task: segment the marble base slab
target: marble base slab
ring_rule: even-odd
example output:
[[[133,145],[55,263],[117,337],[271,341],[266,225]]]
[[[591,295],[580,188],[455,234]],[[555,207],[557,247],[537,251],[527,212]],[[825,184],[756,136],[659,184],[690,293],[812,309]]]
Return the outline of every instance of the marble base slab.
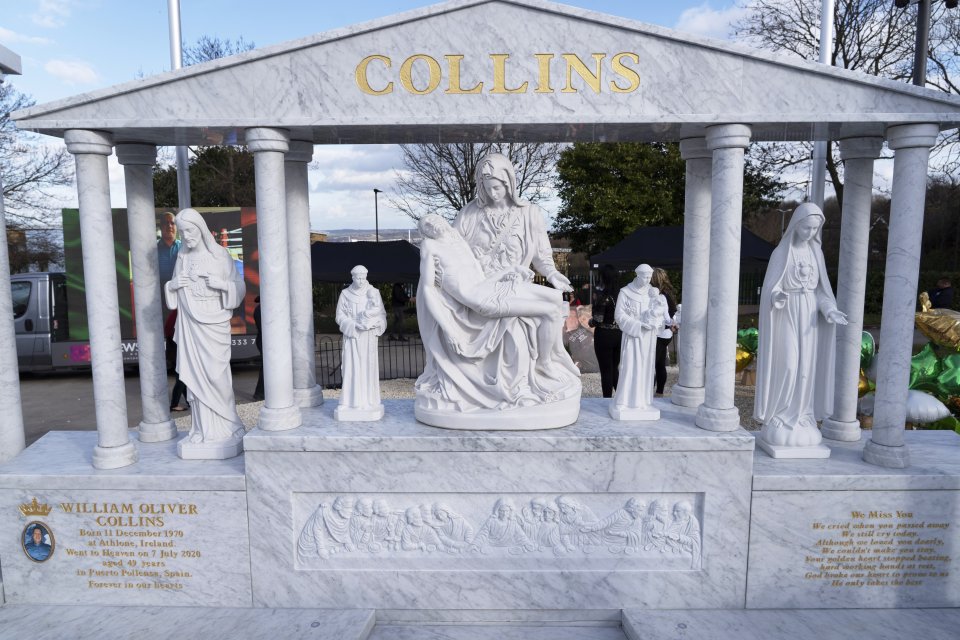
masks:
[[[670,639],[685,640],[792,640],[818,638],[833,640],[902,640],[906,638],[925,638],[941,640],[956,638],[960,622],[960,610],[942,609],[850,610],[779,610],[703,611],[623,611],[623,629],[630,640]]]
[[[758,437],[756,445],[772,458],[779,459],[820,459],[829,458],[831,452],[830,448],[822,444],[814,446],[784,446],[771,444]]]
[[[4,637],[38,640],[128,640],[132,638],[148,638],[152,640],[181,640],[185,638],[203,638],[207,640],[233,640],[259,638],[309,638],[313,640],[366,640],[375,624],[375,611],[359,609],[330,611],[315,609],[255,609],[180,607],[144,607],[7,605],[0,607],[0,626]]]
[[[9,603],[242,607],[251,605],[251,593],[244,467],[242,459],[185,462],[177,457],[175,442],[140,443],[140,462],[126,468],[108,471],[93,469],[88,458],[97,440],[96,432],[50,432],[12,461],[0,466],[0,562],[3,568],[5,600]],[[24,545],[38,525],[43,536],[39,548],[29,548]]]
[[[905,469],[882,469],[860,460],[861,443],[832,443],[833,457],[827,460],[773,460],[759,453],[755,455],[747,608],[835,608],[960,607],[960,556],[957,551],[960,504],[960,436],[946,431],[909,431],[904,435],[916,467]]]
[[[245,440],[255,606],[302,606],[345,607],[357,604],[387,609],[619,609],[632,602],[641,607],[742,606],[745,591],[748,502],[754,439],[744,431],[718,435],[693,426],[694,412],[660,399],[661,420],[641,424],[610,420],[605,399],[584,399],[579,421],[569,428],[519,432],[453,431],[428,427],[415,421],[412,401],[387,401],[385,419],[376,423],[337,423],[328,407],[304,411],[304,426],[285,432],[252,431]]]

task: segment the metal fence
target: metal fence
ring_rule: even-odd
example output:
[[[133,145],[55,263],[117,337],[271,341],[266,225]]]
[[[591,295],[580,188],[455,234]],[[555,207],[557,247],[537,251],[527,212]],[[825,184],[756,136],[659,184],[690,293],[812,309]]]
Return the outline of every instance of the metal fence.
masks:
[[[381,380],[401,378],[416,378],[423,372],[425,362],[423,345],[418,335],[409,335],[407,341],[391,340],[381,336],[378,346],[379,376]],[[316,338],[317,383],[325,388],[335,388],[342,386],[342,370],[343,342],[341,336],[325,336]]]

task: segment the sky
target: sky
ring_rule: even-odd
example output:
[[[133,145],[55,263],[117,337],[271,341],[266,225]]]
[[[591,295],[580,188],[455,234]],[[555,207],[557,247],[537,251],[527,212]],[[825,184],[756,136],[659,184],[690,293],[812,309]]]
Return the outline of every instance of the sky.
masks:
[[[167,71],[171,68],[168,25],[167,0],[3,0],[0,15],[0,43],[22,57],[22,75],[6,78],[19,90],[32,96],[40,104]],[[188,45],[204,35],[236,40],[239,36],[260,48],[434,4],[428,0],[354,0],[350,2],[323,0],[181,0],[182,41]],[[392,145],[318,146],[309,172],[312,229],[374,228],[372,188],[385,190],[379,200],[379,224],[381,228],[409,228],[413,222],[390,205],[388,197],[403,166],[398,148]],[[565,4],[710,37],[728,38],[730,23],[743,13],[732,0],[570,0]],[[122,169],[110,158],[112,206],[126,206]],[[76,190],[64,189],[62,206],[76,206]],[[548,199],[546,206],[548,213],[557,203]]]

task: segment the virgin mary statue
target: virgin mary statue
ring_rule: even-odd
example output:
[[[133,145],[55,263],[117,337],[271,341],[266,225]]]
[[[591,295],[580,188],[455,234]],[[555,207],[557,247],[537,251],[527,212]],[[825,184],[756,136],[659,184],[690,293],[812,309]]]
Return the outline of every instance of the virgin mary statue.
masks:
[[[833,400],[833,364],[835,348],[835,324],[847,324],[846,315],[839,311],[827,276],[821,245],[821,233],[824,217],[820,209],[812,203],[804,203],[797,208],[780,243],[771,256],[761,291],[756,389],[754,417],[763,424],[759,445],[773,457],[828,457],[829,449],[817,446],[822,440],[816,423],[831,412]],[[807,448],[807,454],[798,453],[797,448]]]

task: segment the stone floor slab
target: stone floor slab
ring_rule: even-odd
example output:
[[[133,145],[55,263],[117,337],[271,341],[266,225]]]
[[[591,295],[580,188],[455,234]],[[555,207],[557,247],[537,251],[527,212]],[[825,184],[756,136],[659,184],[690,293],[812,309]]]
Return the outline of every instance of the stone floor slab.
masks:
[[[133,638],[149,638],[153,640],[181,640],[185,638],[223,639],[290,638],[317,640],[366,640],[375,622],[375,612],[367,610],[264,609],[160,607],[44,606],[8,605],[0,607],[0,638],[29,638],[33,640],[126,640]]]
[[[430,626],[408,625],[377,625],[368,640],[628,640],[619,627],[560,626],[510,626],[444,625]]]
[[[922,638],[926,640],[956,640],[960,635],[960,609],[850,609],[844,610],[661,610],[631,610],[623,612],[623,628],[628,640],[794,640],[805,639],[828,640],[902,640],[906,638]]]

